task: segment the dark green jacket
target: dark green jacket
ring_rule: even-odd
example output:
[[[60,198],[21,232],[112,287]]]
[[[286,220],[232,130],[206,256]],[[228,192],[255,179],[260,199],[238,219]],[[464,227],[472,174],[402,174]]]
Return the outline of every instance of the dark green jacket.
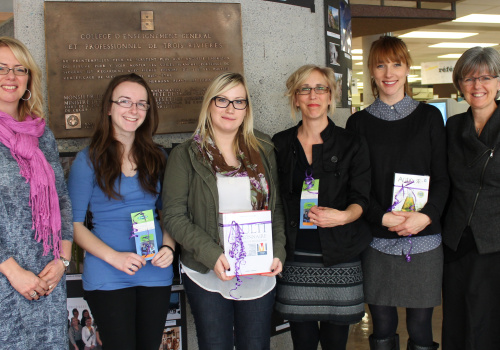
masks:
[[[219,205],[217,182],[209,164],[202,158],[194,141],[191,138],[173,149],[168,159],[163,186],[162,198],[163,202],[163,212],[162,225],[181,246],[181,262],[186,266],[198,272],[205,273],[213,269],[223,250],[219,243],[218,219]],[[269,207],[272,212],[272,220],[274,257],[280,258],[281,263],[285,261],[285,250],[284,215],[278,188],[277,168],[273,143],[268,136],[255,130],[255,134],[264,149],[260,151],[270,192]]]

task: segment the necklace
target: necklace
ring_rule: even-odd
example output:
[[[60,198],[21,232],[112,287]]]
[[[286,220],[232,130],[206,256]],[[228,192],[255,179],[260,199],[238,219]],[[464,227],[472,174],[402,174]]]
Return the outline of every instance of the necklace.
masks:
[[[476,131],[478,137],[480,134],[481,128],[477,127],[479,128],[476,128]]]

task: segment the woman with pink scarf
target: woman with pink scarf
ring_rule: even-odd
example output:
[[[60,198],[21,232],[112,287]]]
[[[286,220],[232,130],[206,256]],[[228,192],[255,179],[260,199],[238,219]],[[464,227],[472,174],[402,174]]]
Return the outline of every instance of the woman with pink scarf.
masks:
[[[59,160],[56,142],[43,117],[41,85],[41,72],[26,47],[19,41],[9,37],[0,37],[0,349],[67,349],[67,324],[65,270],[71,257],[72,225],[71,206]]]

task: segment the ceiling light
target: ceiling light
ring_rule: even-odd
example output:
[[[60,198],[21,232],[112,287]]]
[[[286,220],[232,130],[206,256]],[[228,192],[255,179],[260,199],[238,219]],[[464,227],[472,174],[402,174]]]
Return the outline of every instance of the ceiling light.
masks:
[[[431,45],[428,47],[437,48],[461,48],[466,49],[478,46],[482,47],[486,47],[495,46],[499,44],[497,43],[461,43],[457,42],[453,43],[447,42]]]
[[[419,77],[419,75],[408,75],[408,78],[411,78],[409,79]]]
[[[413,70],[421,70],[421,66],[411,66],[410,69]]]
[[[357,62],[359,63],[355,63],[355,65],[363,65],[363,62]]]
[[[363,50],[361,49],[352,49],[351,53],[354,54],[362,54],[363,52]]]
[[[459,58],[463,55],[461,54],[448,54],[444,55],[436,56],[439,58]]]
[[[408,78],[408,82],[413,82],[420,81],[423,79],[419,78]]]
[[[479,33],[450,32],[436,32],[418,31],[414,31],[398,36],[401,38],[417,38],[440,39],[461,39],[476,35]]]
[[[362,60],[363,58],[363,56],[352,56],[352,60]]]
[[[455,22],[460,22],[481,23],[494,23],[499,24],[500,22],[500,15],[477,14],[476,14],[471,14],[466,16],[458,18],[452,21]]]
[[[360,88],[364,87],[363,86],[363,82],[359,82],[358,80],[357,85],[357,87]]]
[[[363,72],[357,72],[359,73],[355,73],[358,75],[363,75]]]

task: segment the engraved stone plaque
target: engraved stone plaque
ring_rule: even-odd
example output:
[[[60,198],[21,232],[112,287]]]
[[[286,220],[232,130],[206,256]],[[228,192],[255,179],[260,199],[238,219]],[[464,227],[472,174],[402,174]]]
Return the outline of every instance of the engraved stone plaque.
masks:
[[[55,2],[45,1],[45,26],[50,126],[57,138],[88,137],[92,135],[95,121],[99,116],[100,102],[106,86],[114,76],[134,72],[144,78],[150,86],[158,102],[160,117],[159,133],[192,132],[196,126],[203,95],[211,80],[220,73],[227,71],[243,73],[242,35],[241,30],[241,5],[220,3],[162,3],[140,2]]]

